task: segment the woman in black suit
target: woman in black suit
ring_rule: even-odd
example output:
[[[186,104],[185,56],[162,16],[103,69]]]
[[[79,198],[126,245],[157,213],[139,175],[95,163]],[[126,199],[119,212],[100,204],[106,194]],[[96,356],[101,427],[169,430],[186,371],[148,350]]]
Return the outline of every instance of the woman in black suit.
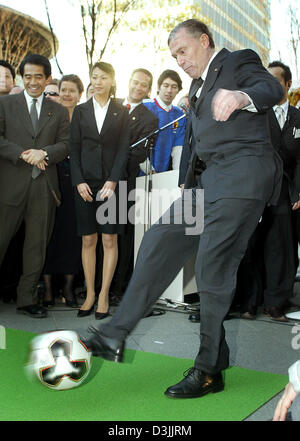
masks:
[[[75,202],[78,233],[82,238],[82,263],[86,282],[87,294],[85,301],[78,313],[79,317],[87,316],[92,312],[95,300],[95,285],[96,249],[99,233],[102,237],[103,251],[102,286],[99,295],[96,319],[107,318],[109,306],[109,289],[118,258],[117,235],[122,233],[124,226],[119,224],[115,219],[109,219],[105,224],[105,216],[101,213],[102,205],[108,201],[117,207],[118,183],[125,178],[126,169],[129,147],[129,117],[127,109],[115,101],[115,73],[113,68],[109,63],[99,62],[93,66],[91,74],[91,83],[95,92],[93,97],[85,103],[76,107],[72,119],[70,141],[70,159],[72,183],[75,188]]]

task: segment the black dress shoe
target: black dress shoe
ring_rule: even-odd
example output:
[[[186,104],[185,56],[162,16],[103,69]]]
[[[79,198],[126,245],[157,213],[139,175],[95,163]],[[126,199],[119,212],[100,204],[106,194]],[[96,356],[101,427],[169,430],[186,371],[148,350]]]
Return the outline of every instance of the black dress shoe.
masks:
[[[104,319],[109,316],[109,311],[106,313],[104,313],[98,312],[96,310],[95,314],[95,318],[96,320],[100,320]]]
[[[54,299],[50,299],[52,300],[43,300],[42,304],[44,308],[45,307],[46,308],[51,307],[55,305],[55,303]]]
[[[188,318],[191,322],[196,323],[200,323],[200,313],[198,312],[196,313],[194,313],[190,314]]]
[[[84,340],[85,345],[92,351],[93,356],[99,356],[106,360],[111,361],[118,362],[122,362],[125,343],[126,342],[111,338],[102,335],[99,330],[93,327],[90,327],[89,330],[93,335],[89,338]]]
[[[26,306],[17,308],[17,313],[27,315],[33,318],[43,318],[47,316],[47,311],[44,307],[37,305],[28,305]]]
[[[222,391],[224,388],[224,384],[221,372],[216,374],[212,375],[205,373],[194,367],[193,367],[184,373],[185,378],[175,385],[170,387],[165,391],[165,395],[172,398],[194,398],[201,397],[211,392],[214,393]]]
[[[263,313],[268,316],[273,320],[283,322],[287,322],[289,321],[287,317],[285,316],[283,307],[272,306],[270,307],[265,307]]]

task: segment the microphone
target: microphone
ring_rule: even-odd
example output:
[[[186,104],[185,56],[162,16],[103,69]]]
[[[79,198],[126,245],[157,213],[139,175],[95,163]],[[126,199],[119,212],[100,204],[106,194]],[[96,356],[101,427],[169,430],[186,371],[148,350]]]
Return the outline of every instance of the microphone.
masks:
[[[181,103],[177,106],[179,107],[186,113],[190,112],[189,111],[189,109],[187,107],[184,103]]]

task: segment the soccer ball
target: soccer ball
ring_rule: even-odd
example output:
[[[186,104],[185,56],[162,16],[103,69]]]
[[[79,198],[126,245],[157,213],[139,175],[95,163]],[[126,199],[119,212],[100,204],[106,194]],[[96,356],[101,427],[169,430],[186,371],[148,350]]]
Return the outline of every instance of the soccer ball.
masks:
[[[44,385],[55,390],[64,390],[73,388],[79,386],[85,379],[90,371],[91,363],[91,353],[87,348],[75,331],[65,330],[60,330],[41,334],[31,340],[28,361],[25,366],[25,370],[30,379],[38,380]]]

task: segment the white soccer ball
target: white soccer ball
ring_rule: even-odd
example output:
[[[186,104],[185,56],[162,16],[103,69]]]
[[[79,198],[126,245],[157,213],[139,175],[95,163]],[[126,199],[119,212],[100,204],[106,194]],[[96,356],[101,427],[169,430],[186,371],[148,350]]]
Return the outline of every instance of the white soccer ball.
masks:
[[[90,371],[92,354],[81,340],[79,336],[75,331],[65,330],[46,332],[32,339],[30,344],[29,357],[25,367],[26,372],[30,379],[38,380],[44,385],[55,390],[64,390],[73,388],[79,386],[85,379]]]

